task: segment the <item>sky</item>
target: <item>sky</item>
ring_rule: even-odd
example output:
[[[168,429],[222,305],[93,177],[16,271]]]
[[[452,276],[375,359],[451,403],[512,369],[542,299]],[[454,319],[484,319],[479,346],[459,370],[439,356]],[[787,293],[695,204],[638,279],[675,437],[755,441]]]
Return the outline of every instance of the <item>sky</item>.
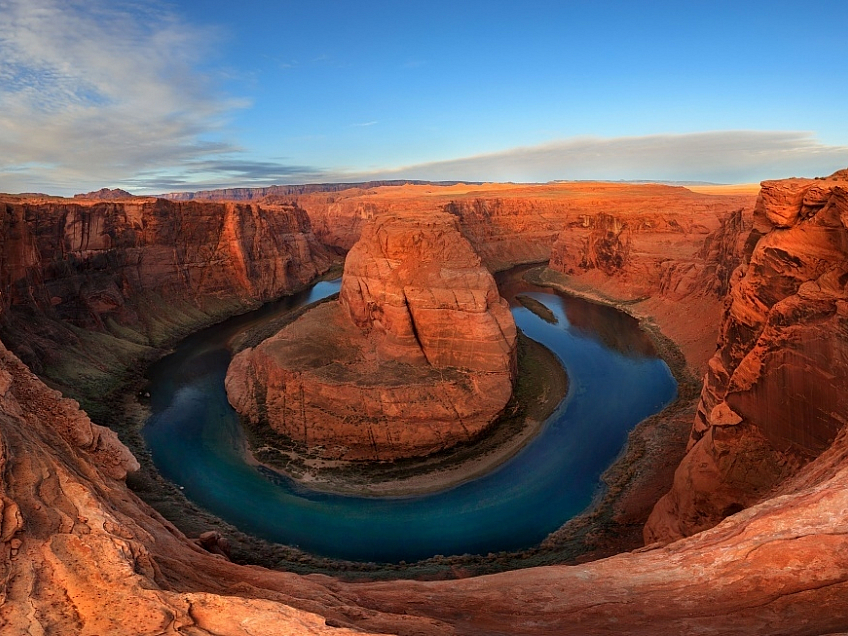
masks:
[[[182,0],[0,0],[0,192],[41,192],[64,195],[116,186],[137,194],[292,183],[401,179],[539,182],[576,179],[754,182],[771,178],[826,175],[848,165],[848,55],[844,2],[700,2],[464,1]]]

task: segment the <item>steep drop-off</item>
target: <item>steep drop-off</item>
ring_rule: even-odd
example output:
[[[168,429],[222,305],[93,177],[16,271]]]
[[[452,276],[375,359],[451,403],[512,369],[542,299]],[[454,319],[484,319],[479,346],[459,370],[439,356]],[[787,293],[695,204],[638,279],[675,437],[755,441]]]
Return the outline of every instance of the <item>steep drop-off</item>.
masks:
[[[383,215],[367,226],[346,261],[339,301],[316,307],[264,343],[235,357],[226,377],[229,401],[254,424],[263,423],[327,457],[350,459],[387,459],[426,455],[476,437],[500,413],[510,398],[516,369],[516,328],[506,302],[499,295],[493,278],[460,233],[455,218],[445,213]]]
[[[718,325],[731,273],[740,262],[752,221],[750,208],[742,208],[712,217],[704,217],[697,214],[623,211],[614,214],[602,211],[582,216],[581,222],[563,231],[553,245],[549,268],[566,275],[565,285],[576,292],[620,305],[638,317],[650,317],[683,351],[691,369],[699,374],[705,370],[707,361],[714,351]]]
[[[455,581],[348,583],[326,577],[308,577],[233,564],[200,548],[140,501],[120,481],[121,471],[133,468],[124,451],[67,401],[41,383],[11,353],[0,349],[0,495],[3,504],[0,531],[0,632],[12,634],[215,634],[219,635],[392,633],[399,634],[653,634],[662,633],[812,635],[848,631],[848,438],[843,429],[833,444],[772,490],[774,495],[719,522],[715,528],[670,544],[577,566],[551,566]],[[814,404],[844,395],[843,280],[831,277],[846,263],[844,216],[845,180],[765,183],[749,258],[733,278],[717,359],[727,377],[727,390],[719,372],[705,386],[704,407],[713,393],[728,406],[703,410],[710,424],[693,448],[711,438],[709,428],[729,432],[755,429],[779,451],[806,459],[828,443],[830,434]],[[762,418],[774,401],[774,374],[784,374],[792,417]],[[814,379],[833,364],[834,372],[814,387],[816,403],[800,400],[807,385],[794,369],[801,358]],[[706,263],[734,243],[717,237],[703,243]],[[671,302],[654,297],[632,305],[639,312]],[[815,343],[820,334],[835,348],[833,359]],[[587,268],[564,280],[580,283],[595,275]],[[816,417],[798,419],[801,405]],[[837,402],[830,402],[837,414],[846,412]],[[716,281],[726,268],[716,262]],[[629,254],[638,253],[634,233]],[[3,277],[9,262],[4,248]]]
[[[0,318],[3,340],[33,369],[72,391],[95,393],[131,362],[149,354],[147,347],[158,347],[198,327],[302,287],[330,266],[330,256],[313,236],[307,215],[295,206],[262,207],[257,205],[177,203],[150,199],[132,199],[112,202],[22,199],[11,197],[0,201],[0,295]]]
[[[743,264],[734,272],[715,356],[710,361],[686,456],[677,470],[673,490],[659,503],[646,529],[647,540],[669,540],[713,526],[723,518],[760,500],[784,479],[828,447],[848,419],[848,286],[848,180],[838,175],[826,180],[792,180],[764,182],[755,210],[755,226],[749,238]]]
[[[457,217],[462,231],[490,270],[504,269],[514,264],[549,260],[554,243],[567,230],[578,230],[599,213],[632,218],[674,228],[675,234],[667,246],[674,250],[677,240],[690,241],[717,228],[719,220],[729,212],[753,204],[754,195],[724,194],[700,194],[680,186],[602,183],[556,183],[532,185],[496,184],[439,186],[411,185],[386,187],[375,189],[355,189],[334,193],[315,193],[272,199],[297,202],[310,216],[316,236],[326,244],[348,249],[356,242],[365,223],[381,214],[406,211],[443,210]]]

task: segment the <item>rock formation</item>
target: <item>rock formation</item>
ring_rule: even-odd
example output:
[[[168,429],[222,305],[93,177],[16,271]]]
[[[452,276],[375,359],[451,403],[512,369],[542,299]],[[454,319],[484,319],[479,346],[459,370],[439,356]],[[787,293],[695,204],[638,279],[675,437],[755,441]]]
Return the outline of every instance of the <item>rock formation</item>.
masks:
[[[547,566],[453,581],[386,581],[359,583],[240,566],[226,560],[222,540],[213,534],[195,543],[137,498],[120,478],[135,462],[111,434],[95,425],[74,404],[43,384],[10,352],[0,345],[0,628],[2,634],[204,634],[242,636],[265,634],[472,634],[576,635],[669,633],[791,635],[833,634],[848,631],[848,436],[838,417],[845,414],[845,357],[846,177],[838,174],[829,180],[766,182],[742,263],[730,279],[728,301],[717,353],[711,364],[693,434],[692,452],[650,538],[664,539],[696,529],[689,512],[732,511],[749,500],[725,496],[744,482],[773,489],[757,503],[686,539],[577,566]],[[59,245],[56,220],[32,206],[22,225],[6,206],[1,269],[4,314],[41,316],[58,306],[69,321],[81,315],[68,301],[86,295],[62,296],[46,291],[60,273],[68,280],[95,280],[93,272],[120,271],[120,259],[88,260],[87,269],[37,245]],[[728,218],[717,210],[708,233],[681,233],[693,241],[691,262],[659,264],[663,292],[630,306],[636,313],[675,306],[690,320],[699,299],[719,293],[736,256],[747,214]],[[638,226],[626,218],[632,234],[630,253],[619,273],[577,268],[569,278],[576,284],[600,280],[600,292],[611,293],[628,267],[638,267],[641,250]],[[684,488],[711,485],[720,498],[701,488],[687,501]],[[657,313],[659,324],[675,326],[670,313]],[[620,209],[606,208],[608,214],[627,217]],[[775,465],[785,480],[771,479]],[[177,274],[161,274],[166,280],[179,281]],[[190,276],[192,286],[204,277]]]
[[[497,184],[438,186],[410,185],[327,193],[306,193],[293,197],[309,214],[316,236],[326,244],[348,249],[357,241],[363,226],[376,216],[404,211],[440,209],[457,217],[462,231],[490,270],[503,269],[519,263],[546,261],[551,258],[553,245],[567,230],[575,230],[582,239],[589,227],[586,223],[601,213],[628,220],[632,231],[655,228],[664,234],[669,255],[675,257],[678,242],[688,243],[696,239],[698,247],[703,236],[718,228],[718,220],[731,211],[752,205],[756,194],[702,194],[680,187],[607,183],[553,183],[536,185]]]
[[[664,547],[630,553],[578,566],[545,566],[455,581],[349,583],[322,576],[304,576],[237,565],[196,545],[135,497],[107,466],[133,468],[119,458],[124,452],[95,454],[70,440],[79,433],[54,428],[56,410],[73,411],[73,406],[41,383],[10,353],[0,348],[0,511],[2,522],[0,537],[0,631],[5,634],[133,635],[193,633],[221,636],[255,636],[259,634],[382,634],[422,635],[510,633],[528,636],[673,633],[806,635],[843,632],[848,626],[848,528],[844,511],[848,506],[848,437],[844,436],[782,487],[777,496],[723,521],[718,527]],[[85,414],[75,411],[76,428],[87,425]]]
[[[677,470],[673,489],[657,506],[646,529],[647,540],[669,540],[713,526],[724,517],[757,502],[785,478],[829,446],[848,419],[848,399],[844,390],[848,377],[848,180],[837,176],[829,180],[792,180],[764,182],[755,210],[755,224],[742,265],[734,273],[715,357],[711,358],[689,444],[689,453]]]
[[[236,409],[255,423],[265,422],[280,433],[321,451],[327,457],[386,459],[425,455],[474,438],[500,413],[510,398],[516,367],[516,329],[506,302],[500,298],[493,279],[459,231],[456,220],[448,214],[384,215],[368,226],[347,257],[339,301],[317,307],[262,344],[235,357],[227,374],[227,395]]]
[[[102,380],[146,354],[145,347],[162,345],[198,327],[302,287],[330,265],[330,256],[312,235],[308,216],[296,206],[261,207],[257,205],[203,203],[180,203],[138,198],[116,202],[9,199],[0,200],[0,254],[0,331],[5,341],[30,367],[70,390]]]
[[[690,214],[685,207],[673,213],[618,210],[615,214],[601,211],[584,215],[561,232],[553,246],[549,268],[566,275],[565,284],[576,291],[627,305],[627,310],[638,317],[651,317],[683,350],[690,368],[699,375],[705,371],[707,362],[714,351],[723,302],[729,283],[730,274],[740,262],[751,224],[751,209],[745,208],[706,215],[701,212]]]
[[[75,194],[73,199],[108,201],[110,201],[134,198],[134,195],[124,190],[117,188],[113,189],[103,188],[102,189],[82,194]]]

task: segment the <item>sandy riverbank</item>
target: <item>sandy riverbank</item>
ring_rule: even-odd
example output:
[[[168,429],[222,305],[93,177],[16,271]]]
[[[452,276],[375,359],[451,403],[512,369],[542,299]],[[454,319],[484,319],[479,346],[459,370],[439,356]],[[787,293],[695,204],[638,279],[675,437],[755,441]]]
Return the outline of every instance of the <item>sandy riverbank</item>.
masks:
[[[478,438],[443,452],[424,457],[380,463],[369,462],[329,461],[310,456],[308,449],[295,445],[266,426],[257,427],[244,424],[249,445],[245,459],[281,471],[312,489],[333,493],[364,496],[410,496],[439,491],[468,481],[489,472],[513,456],[542,430],[545,422],[566,395],[568,383],[564,369],[555,355],[542,345],[522,335],[519,339],[519,375],[513,397],[500,417]]]
[[[155,469],[146,450],[134,445],[144,469],[132,479],[135,491],[190,537],[208,530],[218,530],[230,539],[235,561],[303,573],[323,573],[347,579],[369,579],[404,578],[437,579],[471,576],[545,564],[582,562],[641,547],[641,527],[656,500],[669,487],[675,466],[684,450],[696,403],[697,386],[679,348],[650,320],[642,320],[644,326],[681,386],[678,400],[663,411],[637,425],[620,457],[603,476],[603,487],[592,509],[568,522],[539,546],[523,551],[481,555],[438,556],[413,564],[353,563],[314,556],[291,547],[270,543],[245,534],[190,502],[176,486],[162,478]],[[629,305],[601,295],[594,296],[589,289],[573,289],[562,276],[537,278],[546,269],[542,267],[530,272],[529,280],[568,295],[582,296],[627,311]],[[503,454],[500,459],[493,455],[476,465],[456,456],[454,468],[465,472],[468,477],[459,477],[455,471],[444,479],[471,479],[486,462],[490,467],[511,456],[507,446],[502,446]],[[127,403],[122,411],[140,429],[149,410],[131,395],[127,395]],[[472,459],[477,452],[484,453],[481,447],[469,448],[465,459]],[[536,432],[527,428],[528,440]],[[518,449],[525,442],[514,440]]]

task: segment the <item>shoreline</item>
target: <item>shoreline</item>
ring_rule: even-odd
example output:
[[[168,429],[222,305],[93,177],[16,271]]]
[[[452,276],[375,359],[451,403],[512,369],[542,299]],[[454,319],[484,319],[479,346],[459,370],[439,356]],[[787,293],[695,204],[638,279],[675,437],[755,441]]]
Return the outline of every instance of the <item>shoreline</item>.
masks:
[[[587,510],[573,518],[543,540],[539,549],[569,554],[574,543],[594,544],[593,548],[571,556],[567,563],[581,563],[628,551],[643,550],[642,529],[654,505],[671,487],[675,469],[683,458],[700,396],[701,384],[678,344],[663,332],[652,315],[634,312],[631,308],[650,298],[617,299],[545,266],[527,270],[524,277],[528,282],[597,304],[612,307],[638,320],[640,328],[649,336],[659,357],[664,360],[677,383],[677,397],[661,411],[638,423],[628,436],[628,440],[618,457],[601,476],[601,486]],[[611,541],[603,537],[603,528],[612,537]],[[554,563],[546,560],[539,565]]]
[[[674,469],[684,453],[700,386],[692,375],[678,346],[660,331],[652,320],[637,316],[678,382],[678,398],[662,411],[636,425],[619,457],[602,476],[597,498],[586,511],[571,519],[536,546],[524,550],[480,555],[436,556],[413,563],[350,562],[307,553],[293,547],[269,542],[247,534],[189,501],[178,487],[164,478],[153,465],[149,452],[144,446],[130,445],[142,465],[141,471],[127,480],[136,494],[171,522],[190,540],[209,530],[218,530],[228,538],[232,546],[232,560],[238,563],[303,574],[322,574],[349,581],[369,581],[403,579],[438,580],[462,578],[550,564],[575,564],[643,548],[641,529],[658,496],[645,509],[643,491],[647,480],[649,491],[665,494],[670,486]],[[124,401],[114,419],[125,418],[119,427],[139,441],[149,407],[138,398],[144,385],[144,368],[125,386]],[[533,279],[547,269],[544,263],[522,265],[528,281],[566,295],[576,296],[630,313],[627,307],[633,303],[586,292],[583,285],[573,288],[565,280]],[[660,483],[660,491],[651,490],[651,479]],[[566,278],[558,273],[554,278]]]
[[[247,462],[281,472],[306,487],[320,492],[367,497],[401,497],[422,495],[448,489],[475,479],[493,470],[513,457],[542,431],[549,416],[558,408],[568,391],[568,379],[563,366],[550,350],[519,332],[519,372],[512,398],[498,417],[476,438],[429,456],[377,463],[348,461],[310,460],[288,439],[274,432],[267,426],[253,426],[241,419],[247,445],[244,455]],[[299,466],[295,472],[290,468],[291,462]],[[290,448],[286,450],[279,447],[284,443]]]

